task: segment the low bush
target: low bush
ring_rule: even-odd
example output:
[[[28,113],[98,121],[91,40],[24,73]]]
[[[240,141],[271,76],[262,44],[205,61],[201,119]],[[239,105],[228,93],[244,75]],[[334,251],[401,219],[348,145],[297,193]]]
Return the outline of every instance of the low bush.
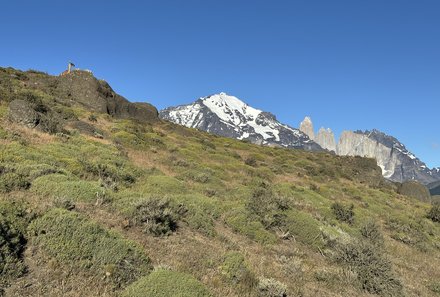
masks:
[[[319,225],[318,221],[309,214],[295,209],[292,209],[286,212],[286,227],[284,231],[288,231],[291,238],[316,249],[321,247],[323,243],[322,233]]]
[[[187,194],[185,195],[175,195],[172,197],[175,207],[179,209],[179,213],[182,213],[182,220],[188,224],[191,228],[200,232],[208,236],[213,236],[216,234],[214,226],[214,219],[218,218],[220,214],[220,206],[217,201],[206,197],[206,196],[198,194]]]
[[[206,287],[192,276],[187,274],[168,270],[158,270],[153,272],[149,275],[140,279],[131,285],[122,293],[122,297],[168,297],[172,296],[179,297],[208,297],[212,296]]]
[[[440,224],[440,205],[433,205],[427,215],[427,217],[433,221],[434,222],[439,222]]]
[[[25,265],[22,261],[22,254],[24,249],[25,241],[23,234],[11,225],[11,223],[7,221],[0,217],[0,287],[5,284],[10,280],[16,278],[20,276],[24,273],[25,269]]]
[[[257,216],[265,227],[269,229],[278,227],[282,227],[286,225],[285,214],[282,212],[289,208],[288,201],[287,201],[281,197],[275,196],[270,186],[264,185],[255,188],[251,197],[248,201],[246,205],[247,210],[251,213]]]
[[[142,182],[142,185],[138,188],[139,192],[145,195],[148,194],[169,195],[176,194],[183,194],[188,192],[187,188],[184,183],[175,178],[170,176],[158,175],[152,175],[154,176],[149,176],[145,182]]]
[[[177,230],[177,223],[180,215],[172,208],[168,199],[161,198],[163,199],[153,197],[139,202],[135,205],[132,217],[134,224],[140,226],[145,233],[152,234],[156,236],[167,235]]]
[[[220,268],[222,275],[230,282],[243,288],[244,290],[249,291],[256,286],[256,280],[254,275],[249,268],[246,262],[244,257],[238,252],[230,252],[225,255],[224,260]]]
[[[132,242],[124,239],[117,233],[108,231],[96,223],[86,218],[79,214],[62,209],[55,208],[47,212],[46,214],[32,222],[29,227],[29,233],[32,237],[32,244],[40,248],[50,256],[64,263],[86,270],[95,275],[102,275],[102,278],[107,278],[117,287],[123,286],[132,282],[151,271],[152,267],[149,259],[144,253],[139,246]]]
[[[440,282],[434,282],[430,284],[429,287],[430,290],[435,293],[440,294]]]
[[[94,114],[90,114],[88,118],[89,121],[93,122],[97,122],[98,120],[97,116]]]
[[[266,229],[260,221],[253,219],[250,213],[244,209],[237,208],[225,214],[225,220],[226,224],[234,230],[234,231],[244,235],[260,243],[265,244],[271,244],[276,243],[277,239],[276,235],[266,230]]]
[[[255,157],[251,156],[250,156],[246,158],[244,162],[247,165],[252,167],[256,167],[257,165],[257,159]]]
[[[374,245],[382,247],[384,243],[384,239],[379,226],[375,221],[370,220],[364,224],[360,227],[360,232],[363,237],[364,238]]]
[[[33,181],[31,189],[34,193],[45,197],[60,198],[71,200],[73,202],[95,202],[100,197],[104,190],[97,182],[86,181],[60,174],[50,174],[38,178]]]
[[[269,279],[263,278],[259,280],[258,287],[258,296],[261,297],[287,297],[287,286],[284,284],[276,280],[272,279]]]
[[[429,240],[429,230],[426,230],[426,226],[420,218],[415,218],[410,216],[404,215],[395,215],[388,218],[386,222],[388,228],[391,232],[391,238],[406,244],[418,247],[419,249],[426,250],[426,244]]]
[[[393,274],[391,262],[386,257],[385,253],[381,248],[374,245],[365,240],[353,240],[352,242],[344,244],[338,244],[336,248],[336,259],[338,262],[347,266],[354,270],[357,275],[357,279],[362,289],[372,294],[376,294],[384,296],[402,296],[402,285],[399,279]]]
[[[8,203],[0,202],[0,287],[7,286],[8,282],[22,275],[26,269],[22,259],[25,246],[26,243],[25,232],[26,227],[30,219],[29,215],[20,207],[14,204]]]
[[[29,188],[31,184],[28,178],[28,177],[18,173],[12,172],[1,173],[1,167],[0,169],[0,193],[5,193],[10,192],[14,190],[28,189]]]
[[[352,204],[349,206],[345,206],[341,204],[336,202],[331,207],[332,210],[336,217],[336,219],[342,222],[345,222],[349,224],[353,224],[354,222],[354,213],[353,208],[354,210],[354,205]]]

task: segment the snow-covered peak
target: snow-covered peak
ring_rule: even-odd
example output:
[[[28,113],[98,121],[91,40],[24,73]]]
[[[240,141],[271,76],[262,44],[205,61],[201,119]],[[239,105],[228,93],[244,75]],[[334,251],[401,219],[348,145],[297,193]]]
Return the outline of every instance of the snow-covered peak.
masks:
[[[221,93],[199,98],[198,100],[190,104],[167,108],[161,111],[159,115],[162,118],[187,127],[195,128],[219,135],[244,140],[263,145],[277,145],[285,147],[300,148],[311,150],[322,150],[322,148],[310,139],[308,136],[297,129],[293,128],[279,122],[273,114],[252,107],[247,104],[238,98],[222,92]]]
[[[227,94],[222,92],[223,93],[212,95],[207,97],[201,98],[203,104],[207,107],[221,119],[226,122],[236,125],[241,123],[244,121],[251,121],[255,120],[262,111],[249,106],[235,96],[231,96]]]

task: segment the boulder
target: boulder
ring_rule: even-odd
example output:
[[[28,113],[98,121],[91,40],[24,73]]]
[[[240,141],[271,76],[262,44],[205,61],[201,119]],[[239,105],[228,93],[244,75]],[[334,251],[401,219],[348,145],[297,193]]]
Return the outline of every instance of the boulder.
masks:
[[[17,99],[12,101],[9,105],[8,112],[8,118],[13,122],[21,124],[26,126],[30,128],[36,127],[39,123],[40,119],[40,114],[35,110],[33,105],[25,100],[21,100]]]

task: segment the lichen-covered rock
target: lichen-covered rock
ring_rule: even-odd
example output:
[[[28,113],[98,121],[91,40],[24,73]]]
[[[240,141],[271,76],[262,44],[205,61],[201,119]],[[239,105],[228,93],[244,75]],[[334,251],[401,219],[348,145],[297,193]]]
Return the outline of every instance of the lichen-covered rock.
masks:
[[[30,128],[34,128],[38,125],[40,120],[40,116],[38,112],[34,108],[32,104],[24,100],[17,99],[12,101],[9,105],[8,114],[8,118],[13,122],[21,124],[26,126]]]
[[[57,78],[57,91],[60,101],[66,104],[79,104],[87,108],[91,111],[102,113],[106,113],[116,118],[133,119],[140,121],[145,121],[149,122],[158,120],[158,112],[155,107],[147,103],[133,103],[116,93],[107,82],[95,78],[91,73],[84,71],[73,71],[72,73]]]

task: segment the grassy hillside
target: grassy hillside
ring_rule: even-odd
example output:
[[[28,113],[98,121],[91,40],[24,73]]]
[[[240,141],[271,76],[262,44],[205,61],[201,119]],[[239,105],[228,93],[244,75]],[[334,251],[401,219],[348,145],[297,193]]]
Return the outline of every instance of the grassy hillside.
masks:
[[[158,120],[142,122],[95,110],[75,98],[58,79],[39,72],[22,72],[11,69],[0,69],[0,289],[5,296],[170,296],[395,296],[438,296],[440,292],[440,237],[439,208],[398,193],[398,187],[384,180],[374,160],[259,146],[211,135]],[[45,116],[49,125],[37,125],[34,129],[10,120],[8,105],[17,98],[29,102]]]

